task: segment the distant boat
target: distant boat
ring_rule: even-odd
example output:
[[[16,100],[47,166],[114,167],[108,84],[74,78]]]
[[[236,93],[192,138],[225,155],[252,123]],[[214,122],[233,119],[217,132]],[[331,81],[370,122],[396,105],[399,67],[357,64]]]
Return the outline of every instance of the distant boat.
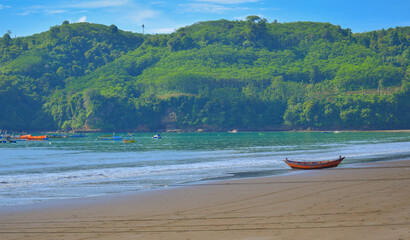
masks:
[[[16,139],[11,137],[12,136],[5,136],[5,138],[0,139],[0,143],[16,143]]]
[[[123,142],[126,143],[135,143],[135,141],[136,140],[132,139],[127,140],[129,139],[124,139]]]
[[[161,139],[162,138],[160,134],[156,134],[158,135],[155,135],[151,138],[157,139]]]
[[[239,131],[236,129],[231,130],[233,131],[228,131],[228,133],[237,133]]]
[[[47,140],[50,139],[46,136],[48,135],[34,136],[30,135],[32,134],[28,134],[26,135],[22,135],[19,137],[20,139],[29,140]]]
[[[330,168],[337,167],[345,157],[338,156],[340,157],[338,159],[322,161],[317,161],[311,162],[313,161],[308,162],[298,161],[294,161],[288,160],[286,157],[285,163],[294,169],[313,169]]]
[[[48,136],[46,137],[51,138],[65,138],[68,136],[64,134],[52,133],[50,133],[46,135]]]
[[[99,140],[110,141],[118,141],[122,140],[122,137],[120,136],[99,136],[98,138]]]
[[[87,137],[87,135],[83,133],[77,133],[75,134],[69,135],[68,137],[74,138]]]
[[[122,137],[121,136],[109,135],[101,135],[103,136],[99,136],[98,139],[98,140],[109,141],[118,141],[122,140]]]

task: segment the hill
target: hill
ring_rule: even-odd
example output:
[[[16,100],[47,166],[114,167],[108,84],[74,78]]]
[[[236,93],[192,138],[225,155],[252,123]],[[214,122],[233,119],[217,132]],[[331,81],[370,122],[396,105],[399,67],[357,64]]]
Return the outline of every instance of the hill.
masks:
[[[399,27],[392,29],[353,34],[350,30],[327,23],[304,22],[284,23],[270,23],[256,16],[249,16],[246,21],[231,21],[225,20],[201,22],[182,28],[171,34],[145,35],[122,31],[113,25],[109,26],[87,23],[70,24],[66,22],[59,26],[51,27],[49,31],[27,37],[11,38],[7,32],[0,40],[0,129],[19,130],[78,130],[155,131],[169,129],[191,130],[196,129],[221,130],[237,128],[244,130],[309,129],[392,129],[409,128],[410,110],[409,90],[410,70],[410,27]]]

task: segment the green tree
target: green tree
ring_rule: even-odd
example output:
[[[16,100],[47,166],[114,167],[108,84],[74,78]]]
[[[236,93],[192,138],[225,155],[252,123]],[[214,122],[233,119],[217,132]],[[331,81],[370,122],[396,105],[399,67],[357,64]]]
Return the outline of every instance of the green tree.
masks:
[[[111,33],[116,34],[118,33],[118,29],[117,26],[113,25],[110,25],[110,29]]]

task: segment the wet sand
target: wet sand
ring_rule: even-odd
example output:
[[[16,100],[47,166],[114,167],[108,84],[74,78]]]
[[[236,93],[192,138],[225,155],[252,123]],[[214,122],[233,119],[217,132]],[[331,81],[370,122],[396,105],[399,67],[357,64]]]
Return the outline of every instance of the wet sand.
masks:
[[[172,240],[195,239],[245,239],[250,240],[279,239],[384,239],[410,239],[410,160],[368,164],[360,168],[338,168],[325,170],[297,171],[288,175],[217,182],[145,192],[136,194],[43,203],[29,207],[14,207],[0,211],[0,239],[168,239]]]

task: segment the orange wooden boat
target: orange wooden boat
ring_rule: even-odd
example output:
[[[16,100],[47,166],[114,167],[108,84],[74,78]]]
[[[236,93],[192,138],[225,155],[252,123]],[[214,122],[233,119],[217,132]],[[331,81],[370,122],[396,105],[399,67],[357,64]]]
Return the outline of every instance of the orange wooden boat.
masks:
[[[310,162],[294,161],[288,160],[286,157],[285,163],[287,163],[291,168],[296,169],[313,169],[330,168],[337,167],[345,157],[338,156],[340,157],[338,159],[322,161],[316,161],[314,162],[310,161]]]
[[[26,135],[22,135],[21,134],[20,139],[31,140],[48,140],[48,139],[47,135],[37,136],[33,136],[30,134]]]

